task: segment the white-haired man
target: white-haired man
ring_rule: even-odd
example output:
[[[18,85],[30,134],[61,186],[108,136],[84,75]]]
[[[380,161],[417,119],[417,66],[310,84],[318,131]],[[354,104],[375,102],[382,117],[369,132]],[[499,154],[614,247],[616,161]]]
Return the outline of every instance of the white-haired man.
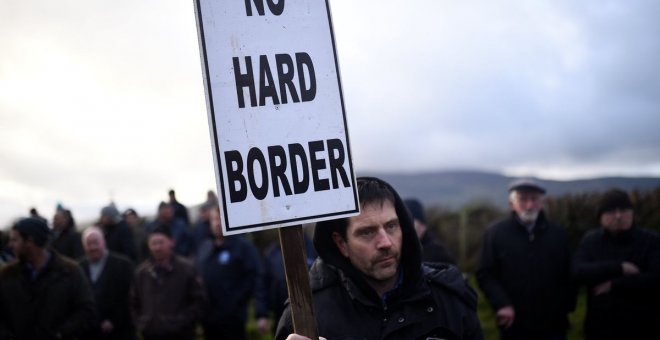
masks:
[[[537,181],[526,179],[513,181],[509,188],[509,201],[512,212],[510,216],[488,228],[483,236],[481,258],[477,274],[478,283],[495,311],[501,339],[566,339],[567,313],[575,307],[575,292],[570,282],[570,254],[566,233],[562,227],[549,221],[543,211],[543,201],[546,190]]]
[[[96,307],[97,321],[87,338],[94,339],[109,339],[126,340],[135,339],[135,329],[131,320],[130,307],[130,291],[133,281],[134,265],[126,256],[111,252],[107,249],[105,240],[102,230],[97,227],[89,227],[82,233],[82,240],[85,256],[79,263],[92,289]]]

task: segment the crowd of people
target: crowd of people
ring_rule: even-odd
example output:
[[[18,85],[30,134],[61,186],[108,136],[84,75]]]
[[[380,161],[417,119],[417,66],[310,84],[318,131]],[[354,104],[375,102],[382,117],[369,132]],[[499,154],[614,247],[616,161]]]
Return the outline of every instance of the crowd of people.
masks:
[[[121,213],[113,203],[103,207],[95,224],[79,232],[71,211],[59,204],[50,224],[32,208],[29,217],[18,220],[8,232],[0,247],[0,339],[137,339],[195,339],[202,334],[205,339],[246,339],[247,305],[256,298],[260,332],[273,334],[272,315],[281,315],[287,295],[279,243],[271,245],[263,258],[249,239],[242,235],[223,236],[216,196],[211,190],[204,204],[200,207],[198,219],[191,224],[187,208],[178,201],[172,189],[168,201],[159,202],[155,219],[146,221],[130,208]],[[316,256],[311,246],[308,251],[310,264]]]
[[[170,190],[168,201],[160,202],[155,220],[145,223],[132,208],[121,213],[113,203],[101,209],[98,223],[79,232],[71,211],[59,205],[50,224],[34,210],[13,225],[0,249],[0,339],[195,339],[198,335],[208,339],[245,339],[249,302],[254,299],[257,331],[283,339],[307,339],[294,333],[279,242],[268,246],[261,254],[245,235],[223,235],[217,199],[210,191],[196,221],[191,221],[187,210]],[[660,236],[635,224],[632,201],[624,191],[613,189],[603,194],[597,212],[600,224],[585,236],[577,249],[570,249],[564,228],[550,220],[542,210],[546,189],[531,179],[514,180],[508,189],[511,215],[487,228],[483,236],[477,283],[495,312],[501,339],[566,339],[569,313],[575,308],[579,286],[588,288],[585,339],[660,339]],[[417,199],[402,199],[393,187],[378,178],[357,178],[361,212],[354,217],[318,222],[312,239],[304,238],[318,332],[327,339],[483,339],[476,307],[477,295],[456,266],[455,258],[427,226],[423,207]]]
[[[534,180],[515,180],[509,188],[511,213],[507,218],[492,225],[483,235],[480,264],[477,273],[478,284],[495,311],[501,339],[566,339],[566,333],[569,326],[567,316],[575,308],[578,288],[582,286],[587,288],[587,307],[584,331],[586,339],[660,339],[660,236],[635,224],[633,206],[628,193],[618,189],[612,189],[602,194],[596,213],[600,225],[586,234],[576,250],[570,250],[564,228],[548,219],[543,210],[543,200],[547,190]]]

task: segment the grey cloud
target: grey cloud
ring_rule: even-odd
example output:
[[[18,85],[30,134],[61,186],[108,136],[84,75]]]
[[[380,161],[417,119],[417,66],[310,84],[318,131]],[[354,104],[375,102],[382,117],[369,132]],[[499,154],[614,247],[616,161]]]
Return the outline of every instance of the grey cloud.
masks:
[[[402,163],[409,167],[490,167],[502,169],[517,164],[533,163],[555,158],[572,162],[579,166],[580,162],[616,163],[654,154],[660,144],[660,135],[655,131],[660,124],[659,103],[660,68],[656,67],[660,49],[654,10],[659,6],[651,2],[628,3],[591,1],[586,6],[567,2],[542,3],[539,7],[510,4],[518,12],[547,21],[534,28],[534,19],[508,18],[505,10],[482,15],[477,12],[490,6],[473,6],[471,15],[453,8],[443,13],[440,4],[422,2],[429,7],[426,13],[416,12],[414,21],[420,25],[402,25],[396,20],[386,27],[385,18],[379,17],[349,38],[349,46],[359,46],[360,58],[342,60],[342,67],[351,71],[345,75],[349,118],[358,123],[351,124],[357,154],[367,159],[368,166],[394,168]],[[492,18],[481,26],[459,27],[449,33],[443,31],[446,22],[457,23],[462,19],[488,18]],[[399,30],[391,35],[375,35],[383,26],[388,33],[395,27]],[[396,7],[390,2],[385,2],[382,7]],[[401,15],[409,15],[408,10],[401,10]],[[652,157],[647,162],[658,161]]]
[[[449,2],[430,0],[399,1],[333,0],[331,6],[356,171],[428,171],[444,168],[474,168],[486,170],[522,169],[538,175],[553,167],[556,174],[593,171],[593,175],[643,168],[660,175],[660,111],[660,43],[657,1],[492,1]],[[92,201],[105,203],[112,188],[128,199],[147,206],[165,187],[205,177],[212,167],[192,2],[162,1],[158,5],[126,0],[110,3],[65,1],[5,2],[0,3],[0,44],[5,47],[0,64],[0,86],[16,87],[2,82],[10,71],[62,67],[56,61],[68,61],[77,71],[90,98],[81,98],[75,87],[59,93],[53,105],[14,107],[0,101],[2,178],[55,195],[62,193],[71,198],[93,195]],[[19,132],[42,140],[32,155],[10,149],[4,138],[20,139]],[[50,113],[62,105],[71,110],[85,109],[85,116],[65,115],[58,121]],[[33,96],[40,99],[46,90],[35,85]],[[114,140],[115,147],[102,144]],[[24,57],[35,64],[23,64]]]

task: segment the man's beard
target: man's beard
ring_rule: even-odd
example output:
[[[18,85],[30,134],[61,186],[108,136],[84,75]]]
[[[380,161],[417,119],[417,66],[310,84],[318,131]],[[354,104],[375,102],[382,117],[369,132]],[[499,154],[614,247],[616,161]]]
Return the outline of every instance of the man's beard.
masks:
[[[522,223],[529,224],[535,223],[539,215],[540,211],[538,210],[532,210],[528,211],[518,212],[518,216]]]

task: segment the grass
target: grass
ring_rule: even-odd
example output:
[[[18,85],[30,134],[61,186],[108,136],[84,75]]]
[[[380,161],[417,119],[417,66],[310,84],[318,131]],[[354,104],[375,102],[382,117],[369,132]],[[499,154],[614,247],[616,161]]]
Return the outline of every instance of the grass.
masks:
[[[471,286],[478,292],[478,303],[477,310],[485,340],[495,340],[499,339],[498,330],[496,325],[494,312],[488,302],[487,302],[483,293],[477,286],[475,278],[473,276],[470,280]],[[584,338],[583,331],[583,322],[586,311],[586,292],[580,289],[575,310],[569,314],[569,330],[567,335],[569,340],[580,340]]]

